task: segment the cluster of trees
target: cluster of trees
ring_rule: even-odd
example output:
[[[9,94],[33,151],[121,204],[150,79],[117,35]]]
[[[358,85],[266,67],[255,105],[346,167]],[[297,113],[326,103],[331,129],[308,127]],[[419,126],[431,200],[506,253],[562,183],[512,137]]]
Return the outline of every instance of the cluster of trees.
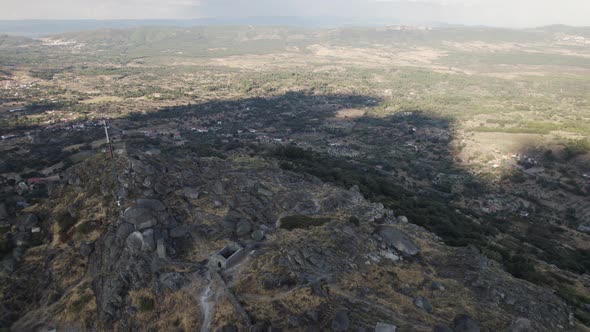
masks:
[[[418,195],[407,190],[399,184],[399,181],[372,169],[361,163],[355,163],[342,158],[334,158],[309,150],[302,149],[295,146],[282,146],[272,152],[272,156],[280,160],[280,166],[285,169],[314,175],[326,182],[332,183],[348,189],[356,184],[365,197],[381,203],[399,213],[408,216],[412,222],[425,227],[442,237],[448,245],[461,246],[472,244],[482,246],[487,243],[487,236],[498,234],[498,230],[494,222],[476,224],[464,214],[448,208],[450,197],[434,193]],[[481,184],[471,184],[479,187]]]
[[[586,139],[582,139],[578,140],[570,141],[565,145],[564,152],[564,157],[567,161],[579,155],[587,154],[590,150],[590,140]]]

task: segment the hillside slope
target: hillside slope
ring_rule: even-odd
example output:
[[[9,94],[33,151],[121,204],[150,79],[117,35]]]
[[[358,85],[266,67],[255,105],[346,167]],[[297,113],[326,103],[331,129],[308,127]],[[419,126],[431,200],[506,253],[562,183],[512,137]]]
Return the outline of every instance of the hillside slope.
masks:
[[[367,202],[356,188],[345,190],[328,185],[315,178],[285,171],[263,158],[235,155],[225,160],[190,156],[174,158],[154,149],[141,151],[119,150],[118,163],[124,211],[122,218],[118,217],[108,165],[101,157],[90,159],[68,170],[46,203],[30,207],[27,211],[39,218],[38,224],[15,220],[16,238],[29,234],[32,227],[40,226],[46,236],[36,243],[27,239],[16,245],[21,254],[5,259],[0,292],[2,309],[1,325],[17,330],[39,330],[45,328],[103,330],[192,330],[235,326],[243,329],[248,326],[293,329],[372,330],[379,324],[396,325],[399,331],[430,331],[436,326],[452,326],[457,331],[466,326],[480,326],[482,330],[573,330],[570,311],[563,301],[549,291],[510,276],[496,263],[479,254],[475,248],[448,248],[434,235],[387,210],[380,204]],[[236,244],[243,250],[221,269],[220,256],[211,256],[225,246]]]

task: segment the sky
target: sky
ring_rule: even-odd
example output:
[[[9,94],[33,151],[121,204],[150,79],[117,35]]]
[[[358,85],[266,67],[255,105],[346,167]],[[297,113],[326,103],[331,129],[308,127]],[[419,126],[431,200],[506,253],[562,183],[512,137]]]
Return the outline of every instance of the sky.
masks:
[[[349,18],[359,20],[377,19],[381,20],[394,19],[405,24],[422,24],[434,22],[456,24],[516,27],[530,27],[555,24],[563,24],[581,26],[590,26],[590,0],[0,0],[0,19],[181,19],[223,17],[281,16]]]

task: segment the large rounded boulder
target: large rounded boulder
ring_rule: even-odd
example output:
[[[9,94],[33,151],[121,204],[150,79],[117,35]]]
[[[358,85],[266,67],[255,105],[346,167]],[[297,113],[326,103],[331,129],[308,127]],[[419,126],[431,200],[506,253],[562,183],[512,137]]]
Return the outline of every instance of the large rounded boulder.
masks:
[[[376,232],[385,242],[388,246],[394,248],[405,256],[413,256],[420,253],[420,248],[412,241],[408,235],[393,226],[389,225],[381,225],[377,228]]]

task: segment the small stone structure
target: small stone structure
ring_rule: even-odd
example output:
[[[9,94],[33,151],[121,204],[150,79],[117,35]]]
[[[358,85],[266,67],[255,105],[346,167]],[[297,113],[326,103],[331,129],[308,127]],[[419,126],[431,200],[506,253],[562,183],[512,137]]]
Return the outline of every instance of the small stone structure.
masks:
[[[215,270],[219,270],[229,268],[235,264],[245,256],[246,252],[243,247],[236,243],[230,243],[222,248],[221,250],[211,256],[209,260],[209,267]]]

